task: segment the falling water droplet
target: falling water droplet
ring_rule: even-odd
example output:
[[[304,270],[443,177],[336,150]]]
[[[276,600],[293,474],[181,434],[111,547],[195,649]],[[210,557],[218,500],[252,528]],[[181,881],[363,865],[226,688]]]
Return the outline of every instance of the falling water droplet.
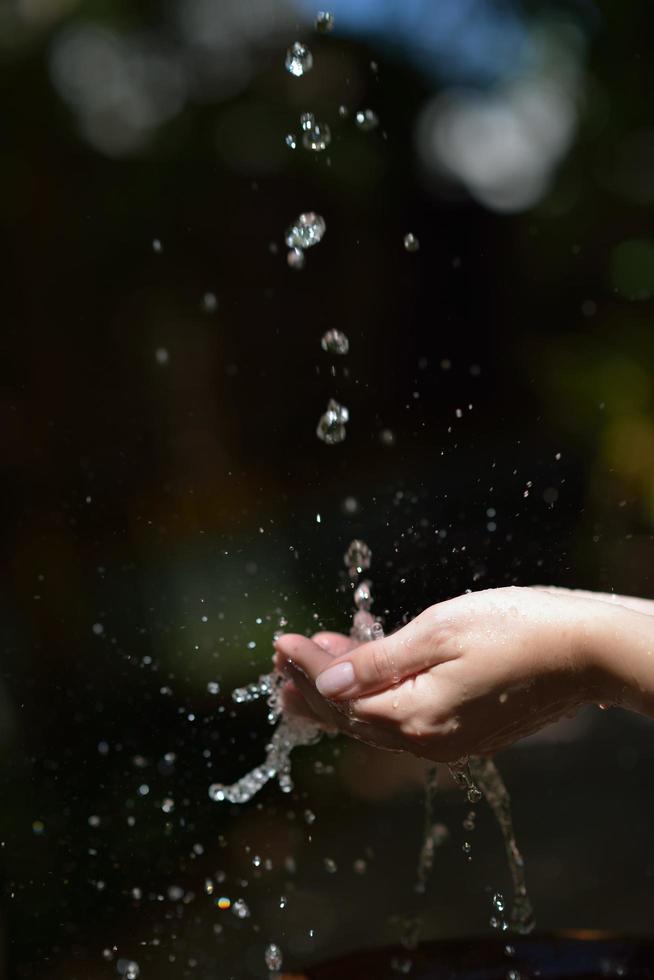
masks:
[[[232,906],[232,911],[235,916],[240,919],[244,919],[250,917],[250,910],[244,899],[237,899]]]
[[[155,237],[152,242],[152,249],[155,254],[161,254],[163,251],[163,246],[161,240]]]
[[[300,77],[313,68],[313,57],[310,51],[305,45],[300,42],[294,42],[288,50],[285,61],[286,70],[295,77]]]
[[[374,111],[370,109],[358,110],[355,117],[356,126],[364,132],[368,132],[373,130],[378,126],[379,122],[378,117]]]
[[[420,243],[417,237],[412,233],[407,233],[404,238],[403,243],[404,243],[404,247],[407,252],[414,253],[418,251],[420,247]]]
[[[280,947],[274,943],[269,943],[265,951],[265,963],[267,968],[271,971],[278,971],[281,969],[283,962],[283,957]]]
[[[324,351],[335,354],[342,355],[346,355],[349,350],[349,340],[345,333],[337,329],[329,329],[323,336],[321,340],[321,346]]]
[[[328,857],[324,859],[324,865],[325,869],[328,873],[333,874],[337,872],[337,866],[336,862],[332,859]]]
[[[349,576],[353,578],[369,568],[372,560],[372,552],[368,545],[363,541],[359,539],[354,539],[350,544],[344,556],[344,563],[348,571]]]
[[[125,978],[125,980],[136,980],[140,975],[140,965],[135,961],[121,958],[117,962],[117,972]]]
[[[334,445],[343,442],[346,437],[346,430],[345,426],[349,419],[349,414],[348,410],[333,399],[330,399],[326,411],[321,417],[317,425],[316,433],[319,439],[328,445]]]
[[[305,255],[301,248],[291,248],[287,254],[287,262],[288,266],[296,271],[300,271],[304,269],[305,265]]]
[[[286,146],[293,150],[295,150],[297,146],[297,139],[295,135],[290,133],[285,136],[285,142]]]
[[[308,132],[314,127],[315,123],[315,118],[313,114],[314,113],[306,112],[301,114],[300,119],[300,125],[303,132]]]
[[[321,33],[328,33],[333,30],[335,22],[334,14],[328,11],[319,11],[317,14],[315,24],[316,30]]]
[[[220,684],[216,681],[209,681],[207,684],[207,690],[209,694],[215,695],[219,694],[220,690]]]
[[[218,304],[216,295],[212,292],[206,292],[203,297],[202,304],[203,308],[205,312],[210,314],[215,312]]]
[[[314,246],[320,242],[326,231],[326,225],[324,219],[314,212],[307,212],[299,215],[295,222],[287,229],[285,241],[289,248],[305,249]]]

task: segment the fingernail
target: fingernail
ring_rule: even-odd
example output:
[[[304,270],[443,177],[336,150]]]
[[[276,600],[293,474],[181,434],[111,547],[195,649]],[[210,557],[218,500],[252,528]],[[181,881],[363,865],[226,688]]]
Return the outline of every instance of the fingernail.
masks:
[[[316,685],[317,689],[321,695],[328,698],[340,695],[353,686],[355,681],[355,675],[353,667],[349,661],[334,665],[320,674],[316,680]]]

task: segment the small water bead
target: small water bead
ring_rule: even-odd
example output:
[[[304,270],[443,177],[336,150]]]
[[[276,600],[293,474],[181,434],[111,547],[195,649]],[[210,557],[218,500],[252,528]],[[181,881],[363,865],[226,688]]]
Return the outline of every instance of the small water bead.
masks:
[[[285,64],[286,70],[295,77],[301,77],[313,68],[313,57],[308,47],[300,42],[294,42],[288,50],[286,55]]]
[[[309,809],[304,810],[304,818],[307,825],[311,825],[315,822],[316,818],[316,814]]]
[[[367,871],[367,862],[363,859],[356,859],[353,864],[353,869],[355,874],[360,875],[364,875]]]
[[[420,247],[420,243],[418,239],[415,235],[411,233],[407,233],[404,238],[404,247],[406,251],[410,253],[414,253],[418,251]]]
[[[216,295],[212,292],[206,292],[203,297],[202,304],[204,311],[209,314],[213,313],[217,310],[218,303]]]
[[[122,958],[117,961],[116,969],[118,973],[123,976],[127,980],[136,980],[140,975],[140,965],[135,961]]]
[[[315,23],[316,30],[321,33],[329,33],[333,30],[335,22],[334,14],[328,11],[318,11]]]
[[[213,882],[210,878],[206,878],[204,884],[204,890],[207,895],[212,895],[214,892],[214,887],[215,887]]]
[[[215,903],[219,909],[223,911],[231,909],[231,899],[226,896],[222,896],[217,899]]]
[[[324,858],[324,865],[325,869],[328,873],[332,874],[336,873],[338,869],[336,863],[333,859],[329,858]]]
[[[355,116],[355,121],[358,128],[365,132],[373,131],[378,126],[379,122],[378,117],[374,111],[370,109],[358,110]]]
[[[306,261],[304,252],[299,248],[291,248],[287,254],[287,263],[289,267],[296,271],[300,271],[304,269]]]
[[[307,212],[299,215],[295,222],[287,229],[285,240],[288,248],[306,249],[317,245],[324,236],[326,229],[326,224],[323,217],[314,212]]]
[[[354,601],[357,608],[368,611],[372,605],[372,601],[371,583],[367,581],[363,581],[356,587],[354,594]]]
[[[349,419],[349,413],[347,408],[341,405],[333,399],[330,399],[325,413],[321,416],[316,429],[316,433],[319,439],[328,445],[334,445],[343,442],[346,437],[346,430],[345,426]]]
[[[207,692],[213,695],[218,695],[220,691],[220,686],[219,682],[215,681],[209,681],[207,684]]]
[[[232,906],[232,911],[235,916],[240,919],[244,919],[250,917],[250,910],[244,899],[237,899]]]
[[[324,123],[315,123],[303,133],[302,140],[305,149],[315,152],[322,152],[328,147],[331,142],[331,131],[329,126]]]
[[[264,956],[266,967],[271,971],[279,971],[283,964],[283,957],[280,947],[275,943],[269,943],[266,948]]]
[[[472,850],[472,846],[469,841],[465,841],[462,846],[462,850],[465,855],[469,857],[471,854]]]
[[[285,142],[286,146],[293,150],[295,150],[297,146],[297,137],[293,134],[290,133],[285,136]]]
[[[395,972],[404,975],[406,975],[410,973],[414,962],[409,957],[400,958],[402,957],[394,957],[391,961],[391,969]]]
[[[329,353],[340,355],[346,355],[349,350],[349,340],[345,333],[337,329],[327,330],[321,339],[321,346],[323,350]]]
[[[369,569],[372,561],[372,552],[368,545],[363,541],[359,539],[354,539],[349,545],[344,557],[344,563],[351,578],[361,574],[365,570]]]
[[[300,119],[300,125],[303,132],[308,132],[312,130],[315,125],[315,116],[311,113],[307,112],[301,114]]]
[[[163,246],[161,240],[155,237],[152,242],[152,249],[155,254],[161,254],[163,251]]]
[[[349,116],[349,110],[347,106],[343,104],[339,106],[338,111],[339,116],[344,119]]]

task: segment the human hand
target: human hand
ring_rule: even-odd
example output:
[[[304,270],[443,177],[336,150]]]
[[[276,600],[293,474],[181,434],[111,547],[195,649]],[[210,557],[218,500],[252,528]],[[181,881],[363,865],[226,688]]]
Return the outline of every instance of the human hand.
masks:
[[[352,639],[336,634],[319,634],[312,640],[296,635],[283,635],[276,643],[276,664],[292,681],[284,693],[285,709],[383,748],[409,752],[437,761],[451,761],[470,754],[491,754],[565,714],[573,713],[584,702],[606,698],[605,675],[595,656],[598,622],[609,624],[616,611],[609,603],[568,593],[526,588],[505,588],[464,595],[431,607],[393,635],[357,647]]]

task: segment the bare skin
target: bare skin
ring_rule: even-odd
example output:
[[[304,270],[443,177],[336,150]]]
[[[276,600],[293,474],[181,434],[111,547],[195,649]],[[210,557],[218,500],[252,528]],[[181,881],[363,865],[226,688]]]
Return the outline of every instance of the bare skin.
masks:
[[[318,633],[312,639],[287,633],[276,641],[275,664],[290,679],[284,690],[285,710],[385,749],[407,752],[439,762],[453,761],[467,755],[494,753],[588,702],[617,704],[654,717],[654,601],[542,587],[538,588],[504,588],[469,594],[431,606],[401,630],[380,640],[358,646],[351,638],[335,633]]]

